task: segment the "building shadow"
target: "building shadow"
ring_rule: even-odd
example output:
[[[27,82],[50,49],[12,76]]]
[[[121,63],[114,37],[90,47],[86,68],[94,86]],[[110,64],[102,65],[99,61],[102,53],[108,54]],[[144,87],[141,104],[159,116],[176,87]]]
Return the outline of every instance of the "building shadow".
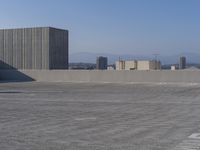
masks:
[[[34,79],[21,72],[16,68],[15,68],[12,66],[6,63],[1,60],[0,61],[0,83],[13,82],[28,82],[35,81]]]

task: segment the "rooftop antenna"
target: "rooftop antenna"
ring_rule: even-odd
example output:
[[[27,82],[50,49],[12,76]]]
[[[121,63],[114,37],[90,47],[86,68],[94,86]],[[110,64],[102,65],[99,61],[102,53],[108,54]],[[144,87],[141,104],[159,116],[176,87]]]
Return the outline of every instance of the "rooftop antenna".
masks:
[[[157,61],[158,59],[159,54],[158,53],[154,53],[153,56],[154,56],[154,60]]]
[[[121,59],[119,55],[119,62],[118,60],[119,65],[118,63],[119,67],[119,71],[120,69],[120,63]]]
[[[158,68],[157,64],[158,62],[158,58],[159,54],[157,53],[152,54],[154,55],[154,60],[156,65],[155,66],[155,70],[159,69]]]

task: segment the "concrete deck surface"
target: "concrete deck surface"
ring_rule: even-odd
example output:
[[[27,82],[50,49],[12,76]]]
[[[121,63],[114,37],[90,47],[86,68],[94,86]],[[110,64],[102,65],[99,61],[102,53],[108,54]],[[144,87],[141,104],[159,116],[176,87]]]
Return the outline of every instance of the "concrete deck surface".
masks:
[[[27,82],[25,83],[0,83],[0,149],[3,150],[191,150],[200,150],[200,84],[100,84],[78,83],[51,83]]]

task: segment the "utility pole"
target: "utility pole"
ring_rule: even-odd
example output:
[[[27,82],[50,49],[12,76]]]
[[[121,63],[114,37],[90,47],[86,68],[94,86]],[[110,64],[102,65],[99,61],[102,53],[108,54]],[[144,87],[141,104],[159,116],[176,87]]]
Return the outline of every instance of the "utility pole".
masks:
[[[120,63],[121,59],[119,55],[119,62],[118,67],[119,65],[119,71],[121,67],[120,68]]]

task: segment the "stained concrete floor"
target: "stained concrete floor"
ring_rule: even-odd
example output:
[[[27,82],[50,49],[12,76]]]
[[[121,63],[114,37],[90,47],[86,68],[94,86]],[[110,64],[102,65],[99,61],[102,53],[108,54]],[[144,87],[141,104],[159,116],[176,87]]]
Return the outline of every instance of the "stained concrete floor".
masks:
[[[28,82],[26,83],[0,83],[0,149],[3,150],[187,150],[191,149],[196,150],[200,150],[200,85],[196,84],[99,84],[77,83],[50,83]]]

